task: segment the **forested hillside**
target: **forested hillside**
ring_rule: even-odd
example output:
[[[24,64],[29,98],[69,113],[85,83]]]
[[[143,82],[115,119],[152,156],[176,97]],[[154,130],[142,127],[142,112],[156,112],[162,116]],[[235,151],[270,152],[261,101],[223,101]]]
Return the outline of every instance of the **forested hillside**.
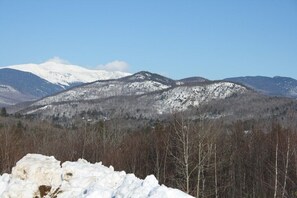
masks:
[[[283,128],[278,121],[274,120],[259,121],[253,120],[246,121],[226,122],[222,119],[198,121],[187,120],[182,114],[176,114],[171,117],[168,122],[158,122],[131,130],[123,127],[123,122],[118,120],[101,121],[91,124],[86,121],[80,125],[73,128],[63,128],[46,122],[26,120],[21,118],[5,117],[0,117],[0,167],[1,173],[10,172],[15,163],[27,153],[37,153],[54,156],[61,161],[72,160],[83,158],[91,162],[97,162],[102,161],[104,165],[113,165],[116,170],[123,170],[134,173],[138,177],[143,178],[147,175],[152,174],[163,184],[181,189],[197,197],[273,197],[275,193],[279,198],[283,195],[287,197],[295,197],[297,189],[297,152],[294,146],[297,142],[296,126],[292,120],[288,126]],[[293,115],[287,115],[286,120],[294,119]]]

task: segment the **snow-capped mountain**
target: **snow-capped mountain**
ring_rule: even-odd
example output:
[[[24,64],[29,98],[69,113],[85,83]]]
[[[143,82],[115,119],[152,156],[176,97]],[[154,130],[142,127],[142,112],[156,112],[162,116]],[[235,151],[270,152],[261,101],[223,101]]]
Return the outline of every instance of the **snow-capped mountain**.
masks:
[[[88,112],[98,119],[105,117],[117,117],[150,118],[177,112],[184,111],[190,108],[196,108],[213,100],[218,100],[226,98],[236,94],[243,93],[247,91],[246,87],[234,83],[226,82],[200,82],[187,84],[185,81],[182,85],[178,82],[165,77],[147,72],[140,72],[133,75],[115,80],[99,81],[80,86],[49,97],[45,98],[34,103],[30,106],[22,111],[23,114],[38,114],[42,117],[62,117],[71,119]]]
[[[39,154],[28,154],[17,162],[16,166],[12,168],[12,173],[0,175],[0,197],[10,197],[27,198],[31,197],[40,198],[45,197],[68,198],[72,197],[79,198],[96,198],[100,197],[109,198],[136,198],[140,197],[165,198],[190,198],[193,197],[177,189],[169,188],[163,185],[159,185],[157,179],[152,175],[147,176],[144,180],[138,178],[133,174],[128,174],[123,171],[115,171],[112,166],[108,167],[104,166],[100,163],[91,164],[85,160],[81,159],[75,162],[71,162],[69,161],[62,163],[53,157],[44,156]]]
[[[123,77],[131,74],[117,71],[114,72],[102,70],[95,70],[87,69],[76,65],[66,64],[58,61],[50,60],[40,64],[26,64],[16,65],[4,67],[5,68],[9,68],[22,71],[29,72],[38,76],[46,80],[51,83],[62,86],[62,87],[66,88],[74,84],[78,84],[96,81],[97,80],[113,79]]]
[[[73,86],[98,80],[113,79],[129,75],[129,73],[119,72],[112,72],[101,70],[90,70],[74,65],[65,64],[55,61],[48,61],[41,64],[26,64],[9,66],[0,68],[0,84],[2,87],[0,90],[0,106],[4,106],[13,105],[22,102],[36,100],[59,92],[63,90],[68,89]]]
[[[112,97],[121,96],[135,96],[150,93],[155,91],[159,91],[167,89],[171,87],[175,86],[175,81],[165,77],[147,72],[139,72],[139,73],[119,79],[100,81],[98,81],[74,88],[56,95],[47,97],[42,100],[36,102],[34,105],[44,105],[52,103],[62,102],[69,101],[81,101],[101,99]]]
[[[240,83],[258,91],[267,95],[278,96],[282,96],[286,97],[297,98],[297,80],[293,79],[294,78],[282,77],[278,76],[271,78],[272,77],[256,76],[247,76],[245,77],[239,77],[229,78],[225,79],[225,80],[237,83]]]

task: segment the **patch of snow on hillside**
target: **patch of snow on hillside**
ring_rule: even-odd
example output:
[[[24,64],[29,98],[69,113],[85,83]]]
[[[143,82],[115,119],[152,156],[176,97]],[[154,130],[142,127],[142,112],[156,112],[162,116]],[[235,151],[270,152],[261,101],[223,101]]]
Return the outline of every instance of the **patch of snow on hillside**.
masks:
[[[50,157],[37,154],[28,154],[20,160],[13,169],[11,174],[3,174],[0,178],[0,197],[7,198],[23,198],[42,197],[48,197],[67,198],[71,197],[82,198],[141,198],[149,197],[158,198],[185,198],[192,197],[179,190],[166,187],[165,185],[160,186],[156,178],[152,175],[147,176],[144,180],[138,178],[133,174],[127,174],[123,171],[119,172],[114,170],[113,167],[106,167],[99,163],[92,164],[82,159],[81,159],[76,162],[64,162],[60,167],[60,162],[53,157]]]
[[[0,83],[0,91],[2,94],[13,93],[18,93],[18,91],[12,87],[7,85],[1,85]]]
[[[26,112],[28,113],[25,114],[31,114],[36,113],[40,111],[46,110],[47,108],[51,107],[51,105],[47,105],[42,107]]]
[[[140,91],[145,93],[148,92],[152,92],[154,91],[166,89],[170,87],[170,86],[162,84],[162,83],[151,81],[146,81],[142,82],[133,82],[128,84],[127,87],[128,88]]]
[[[297,97],[297,87],[292,87],[289,91],[289,95],[294,96],[292,97]]]
[[[0,105],[11,105],[24,101],[31,101],[36,99],[35,97],[30,95],[26,95],[22,93],[10,86],[6,85],[0,85]]]

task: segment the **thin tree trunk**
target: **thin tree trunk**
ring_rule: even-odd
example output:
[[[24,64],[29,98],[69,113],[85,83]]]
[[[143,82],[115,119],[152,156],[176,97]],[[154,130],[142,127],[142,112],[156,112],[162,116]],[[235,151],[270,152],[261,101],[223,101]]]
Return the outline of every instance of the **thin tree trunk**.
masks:
[[[285,195],[286,189],[286,184],[288,169],[289,160],[290,144],[290,139],[288,135],[288,143],[287,147],[286,160],[285,172],[284,181],[282,195],[282,197],[286,197],[283,195]]]
[[[85,128],[83,136],[83,145],[81,158],[84,159],[85,151],[86,141],[87,127],[86,122],[85,124]]]
[[[167,159],[169,147],[169,140],[167,140],[166,146],[166,150],[164,158],[163,169],[163,183],[166,183],[166,171]]]
[[[215,163],[214,161],[215,165],[214,163],[215,168],[214,166],[215,170],[215,197],[218,198],[218,187],[217,172],[217,150],[216,145],[215,143],[215,147],[214,150],[215,148],[215,153],[214,157]]]
[[[277,196],[277,190],[278,190],[277,188],[278,184],[277,186],[278,182],[278,133],[277,135],[276,144],[275,159],[275,181],[274,194],[274,198],[278,197]]]
[[[197,193],[196,198],[199,198],[200,196],[200,183],[201,167],[201,151],[202,153],[201,149],[202,145],[201,147],[201,143],[199,143],[198,159],[198,166],[197,181],[197,188],[196,186],[197,190]]]
[[[186,192],[189,193],[189,139],[187,130],[183,132],[184,139],[183,144],[184,142],[184,161],[185,165],[186,177]],[[183,128],[182,130],[184,130]]]
[[[156,148],[156,161],[155,159],[156,163],[155,165],[156,171],[156,176],[158,181],[160,181],[160,163],[159,159],[160,161],[159,152],[158,148]]]

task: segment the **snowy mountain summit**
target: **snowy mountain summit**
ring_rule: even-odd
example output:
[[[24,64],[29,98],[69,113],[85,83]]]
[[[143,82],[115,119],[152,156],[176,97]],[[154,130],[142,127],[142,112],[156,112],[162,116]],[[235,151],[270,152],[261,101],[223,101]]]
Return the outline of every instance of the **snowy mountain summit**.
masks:
[[[131,75],[128,73],[117,71],[109,71],[94,69],[86,69],[86,68],[64,62],[56,58],[57,59],[52,59],[40,64],[24,64],[1,67],[0,70],[0,86],[11,87],[14,91],[9,92],[6,90],[0,89],[0,106],[6,106],[28,101],[39,99],[43,97],[48,96],[81,84],[96,81],[98,80],[115,79]]]
[[[40,64],[26,64],[16,65],[4,67],[4,68],[8,68],[32,73],[50,82],[51,83],[59,85],[63,87],[67,87],[79,83],[83,83],[92,82],[98,80],[114,79],[130,75],[131,74],[123,72],[117,71],[108,71],[102,70],[88,69],[75,65],[73,65],[54,60],[49,60]]]
[[[20,160],[12,170],[12,174],[3,174],[0,178],[0,197],[5,198],[43,198],[41,197],[48,198],[52,197],[63,198],[68,198],[72,197],[79,198],[142,198],[148,197],[157,198],[188,198],[192,197],[179,190],[170,188],[163,185],[159,185],[157,180],[153,175],[147,176],[144,180],[136,178],[134,174],[127,174],[123,171],[120,172],[114,171],[113,167],[106,167],[99,163],[92,164],[80,158],[77,162],[64,162],[61,166],[59,161],[54,158],[37,154],[28,154]]]

